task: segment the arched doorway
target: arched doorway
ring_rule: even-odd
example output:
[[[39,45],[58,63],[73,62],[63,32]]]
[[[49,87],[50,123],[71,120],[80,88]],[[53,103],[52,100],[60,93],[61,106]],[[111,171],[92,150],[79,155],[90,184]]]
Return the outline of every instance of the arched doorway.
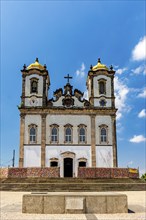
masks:
[[[64,158],[64,177],[73,177],[73,159],[71,158]]]

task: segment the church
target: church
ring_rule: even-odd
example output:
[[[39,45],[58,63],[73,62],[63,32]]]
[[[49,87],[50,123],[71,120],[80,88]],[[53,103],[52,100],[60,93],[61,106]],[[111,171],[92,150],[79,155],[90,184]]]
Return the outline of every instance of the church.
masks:
[[[70,78],[69,74],[66,76],[67,82],[64,88],[57,88],[52,98],[50,100],[48,97],[50,85],[50,76],[46,66],[40,64],[38,58],[36,58],[35,62],[27,66],[24,64],[22,71],[22,86],[21,105],[19,106],[20,116],[20,143],[19,168],[39,167],[43,168],[50,167],[60,167],[60,177],[78,177],[78,167],[114,168],[118,166],[117,161],[116,119],[116,114],[114,90],[114,78],[115,72],[112,66],[108,67],[100,62],[100,58],[95,66],[91,65],[87,75],[87,79],[86,83],[88,94],[88,100],[85,99],[83,92],[78,89],[73,87],[70,82]]]

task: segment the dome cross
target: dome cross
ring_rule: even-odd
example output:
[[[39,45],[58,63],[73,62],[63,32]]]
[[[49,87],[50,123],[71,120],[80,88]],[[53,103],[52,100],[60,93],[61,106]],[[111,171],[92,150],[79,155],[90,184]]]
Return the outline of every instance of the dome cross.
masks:
[[[69,83],[69,80],[73,78],[74,77],[69,76],[69,74],[66,74],[68,75],[63,78],[67,79],[67,83]]]

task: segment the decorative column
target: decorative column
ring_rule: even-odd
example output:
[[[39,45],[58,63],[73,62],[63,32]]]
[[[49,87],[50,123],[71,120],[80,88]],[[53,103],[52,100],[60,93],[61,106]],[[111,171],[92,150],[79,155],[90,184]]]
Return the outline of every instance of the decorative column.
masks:
[[[21,103],[22,106],[22,102],[24,106],[25,104],[25,83],[26,75],[23,74],[22,77],[22,90]]]
[[[113,146],[113,167],[118,167],[117,151],[117,145],[116,130],[116,116],[112,116],[112,132],[113,130],[112,134]]]
[[[90,76],[91,80],[91,91],[90,104],[93,105],[94,105],[94,87],[93,83],[94,85],[93,76]]]
[[[45,158],[46,160],[45,156],[46,144],[46,114],[42,114],[42,119],[41,134],[41,167],[45,167]]]
[[[92,167],[96,167],[96,142],[95,139],[96,141],[95,134],[95,115],[91,115],[91,153],[92,163]]]
[[[112,108],[115,108],[115,103],[114,90],[114,76],[112,76],[111,79],[111,98],[112,104]]]
[[[42,105],[45,106],[46,106],[46,82],[47,76],[45,76],[47,75],[43,76],[43,101]]]
[[[24,165],[24,136],[25,122],[25,114],[20,114],[20,142],[19,157],[19,166],[21,169]]]

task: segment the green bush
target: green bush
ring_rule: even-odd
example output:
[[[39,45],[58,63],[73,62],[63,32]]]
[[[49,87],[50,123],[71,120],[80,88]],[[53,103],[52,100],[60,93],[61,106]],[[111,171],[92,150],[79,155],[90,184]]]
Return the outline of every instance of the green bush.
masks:
[[[146,181],[146,173],[142,175],[141,178],[142,180]]]

